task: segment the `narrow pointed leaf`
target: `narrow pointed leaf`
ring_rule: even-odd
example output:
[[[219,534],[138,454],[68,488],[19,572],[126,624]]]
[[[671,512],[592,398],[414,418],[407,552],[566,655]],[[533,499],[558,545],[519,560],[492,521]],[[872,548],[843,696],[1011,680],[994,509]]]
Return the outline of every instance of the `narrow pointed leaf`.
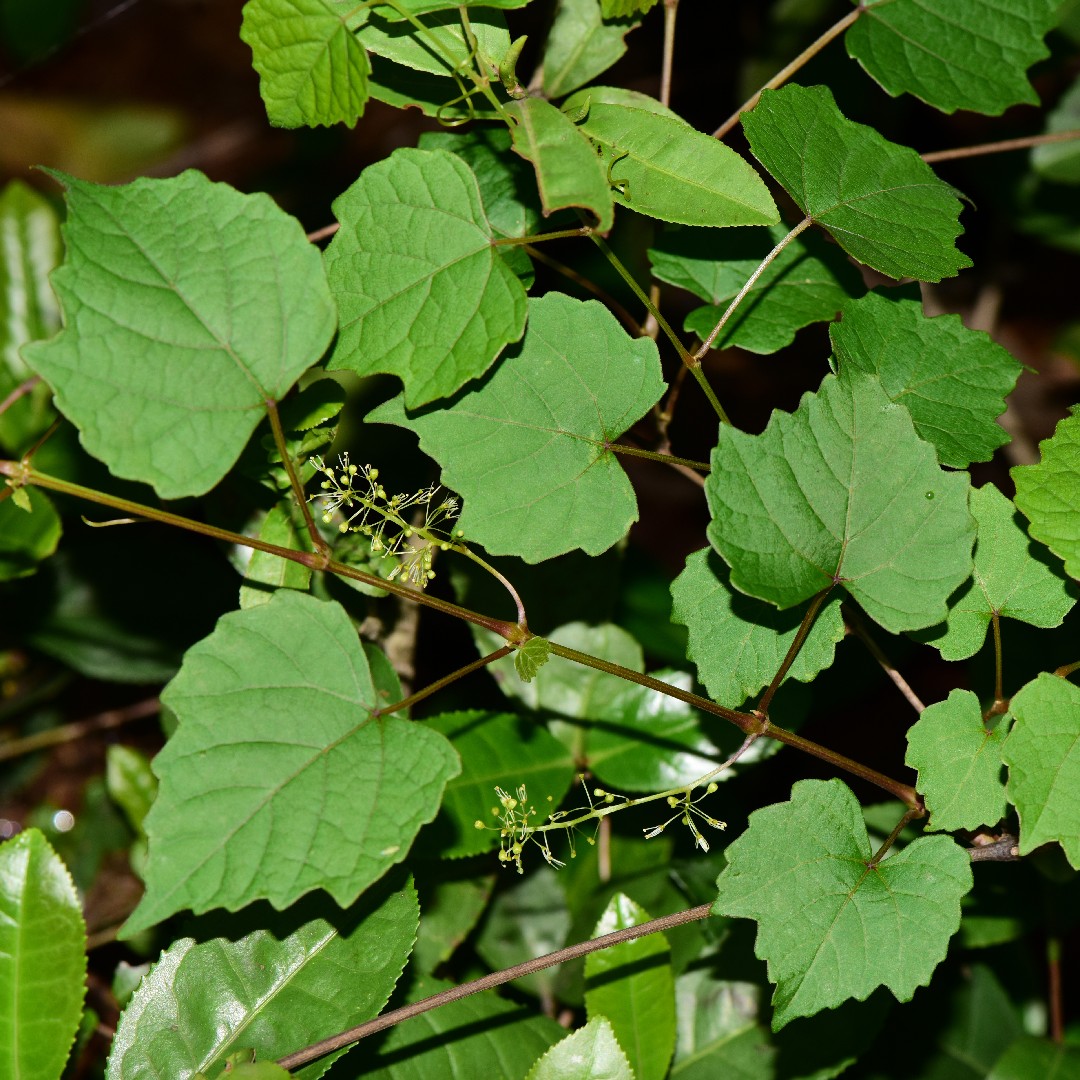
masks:
[[[1016,806],[1020,819],[1020,854],[1027,854],[1044,843],[1059,842],[1073,867],[1080,870],[1080,689],[1065,679],[1048,673],[1042,673],[1011,699],[1010,707],[1015,721],[1003,750],[1003,759],[1009,767],[1008,798]]]
[[[529,325],[524,339],[477,388],[463,392],[445,407],[407,414],[399,397],[374,411],[368,419],[408,427],[419,435],[421,447],[441,464],[444,484],[461,495],[465,504],[459,521],[466,540],[478,543],[494,554],[513,554],[533,563],[579,548],[596,556],[619,541],[637,516],[635,496],[625,473],[608,447],[655,403],[664,389],[656,346],[650,339],[631,339],[604,306],[552,293],[530,303]]]
[[[1011,470],[1011,476],[1016,486],[1015,504],[1030,521],[1029,532],[1063,560],[1070,576],[1080,580],[1080,409],[1074,406],[1073,415],[1058,423],[1053,437],[1040,443],[1041,460],[1037,465],[1016,467]]]
[[[995,421],[1006,409],[1005,397],[1013,390],[1022,365],[984,332],[967,329],[955,314],[925,318],[920,301],[872,293],[844,307],[842,320],[830,327],[830,336],[842,377],[852,369],[875,375],[891,399],[904,405],[911,414],[918,435],[935,446],[942,464],[964,469],[973,461],[986,461],[1010,438]]]
[[[757,106],[741,119],[753,153],[809,217],[828,230],[849,255],[885,274],[936,282],[972,264],[955,246],[961,205],[952,188],[940,181],[914,150],[887,141],[875,129],[845,119],[827,87],[802,87],[794,84],[777,91],[764,91]]]
[[[366,17],[366,11],[348,0],[251,0],[244,7],[241,38],[252,50],[254,67],[260,77],[260,89],[271,124],[292,128],[342,123],[353,125],[362,114],[368,97],[367,82],[370,67],[366,53],[354,32]]]
[[[605,1080],[635,1080],[635,1074],[617,1040],[610,1023],[605,1017],[596,1017],[554,1045],[540,1058],[529,1072],[525,1080],[597,1080],[600,1076]]]
[[[839,781],[800,780],[793,786],[791,800],[752,812],[748,830],[726,849],[728,865],[719,878],[714,913],[758,920],[756,956],[767,961],[770,980],[775,983],[773,1029],[778,1030],[798,1016],[808,1016],[852,998],[863,1000],[877,987],[885,984],[901,1002],[909,1000],[919,986],[926,985],[960,923],[960,898],[973,887],[970,860],[964,849],[945,836],[921,837],[876,865],[858,802],[850,790]]]
[[[938,467],[933,449],[917,437],[906,410],[890,401],[876,381],[860,374],[845,382],[829,375],[816,394],[805,394],[795,414],[775,412],[763,434],[754,437],[722,425],[705,488],[713,518],[708,530],[710,542],[731,567],[731,584],[737,589],[786,609],[836,584],[842,585],[871,617],[893,633],[943,622],[949,595],[970,576],[974,523],[967,510],[968,480],[966,474],[946,474]]]
[[[907,91],[947,114],[961,108],[996,116],[1015,103],[1037,104],[1040,99],[1026,77],[1027,69],[1050,54],[1042,39],[1055,23],[1060,0],[1013,0],[1004,6],[991,0],[953,0],[947,5],[926,4],[916,0],[878,0],[865,4],[861,16],[845,33],[846,50],[893,97]]]
[[[1006,804],[1001,751],[1009,725],[1004,718],[992,731],[986,729],[977,697],[969,691],[953,690],[947,699],[928,706],[908,733],[906,764],[918,771],[918,791],[923,795],[930,814],[927,828],[933,830],[973,830],[983,826],[993,827],[1005,814]]]
[[[336,316],[316,249],[307,241],[299,223],[262,195],[245,195],[190,170],[172,179],[141,179],[122,187],[104,187],[60,176],[67,187],[66,262],[51,278],[64,311],[64,328],[57,338],[25,347],[26,361],[53,386],[60,409],[80,429],[82,444],[117,475],[151,483],[163,498],[202,494],[226,475],[265,412],[265,400],[282,398],[299,376],[321,357],[333,334]]]
[[[186,907],[200,913],[217,906],[234,910],[260,897],[281,908],[319,887],[345,906],[406,855],[418,828],[436,815],[445,783],[459,771],[458,758],[444,738],[422,726],[392,717],[373,719],[369,711],[381,704],[354,628],[341,606],[282,589],[268,603],[224,616],[212,634],[188,651],[181,670],[161,698],[179,719],[179,728],[154,763],[162,787],[146,822],[149,846],[145,896],[124,930],[128,935]]]
[[[507,343],[521,338],[526,316],[525,289],[491,244],[495,234],[486,217],[475,177],[461,159],[444,151],[400,150],[368,169],[332,206],[341,226],[326,252],[327,275],[339,306],[341,327],[329,365],[364,375],[387,371],[403,379],[407,404],[413,407],[450,394],[487,369]]]
[[[459,12],[455,9],[428,14],[422,21],[423,33],[409,21],[394,21],[385,17],[385,8],[379,7],[357,31],[358,42],[369,51],[395,64],[447,79],[470,62],[471,47],[466,37]],[[470,25],[480,55],[479,60],[482,66],[488,61],[498,62],[510,47],[510,38],[503,15],[491,10],[473,12],[470,18]],[[453,96],[461,94],[460,88]]]
[[[971,491],[970,508],[977,524],[977,537],[972,578],[949,602],[949,610],[944,629],[934,628],[917,634],[918,639],[934,645],[946,660],[961,660],[974,655],[983,645],[994,614],[1046,628],[1059,626],[1076,602],[1078,591],[1074,583],[1068,581],[1056,559],[1029,539],[1014,505],[992,485]]]
[[[626,51],[625,35],[639,25],[639,20],[625,18],[605,21],[600,0],[559,0],[554,21],[544,48],[542,67],[544,92],[550,98],[559,98],[591,81],[621,58]]]
[[[198,1071],[213,1076],[229,1056],[242,1048],[254,1050],[258,1061],[270,1061],[368,1020],[381,1012],[403,969],[416,936],[419,912],[415,891],[410,887],[341,913],[324,902],[300,905],[307,918],[297,924],[296,915],[273,918],[273,927],[253,930],[238,939],[224,935],[199,942],[184,937],[170,945],[150,972],[121,1016],[108,1063],[107,1080],[154,1080],[159,1077],[190,1077]],[[300,1075],[309,1078],[323,1074],[330,1061],[325,1061]]]
[[[721,142],[691,127],[685,121],[621,104],[593,101],[580,128],[599,150],[599,158],[617,202],[647,216],[681,224],[715,227],[775,224],[779,218],[775,203],[757,172],[734,151]]]
[[[79,896],[67,869],[38,829],[29,829],[0,845],[0,1075],[25,1080],[52,1080],[61,1075],[77,1031],[85,994],[86,936]]]

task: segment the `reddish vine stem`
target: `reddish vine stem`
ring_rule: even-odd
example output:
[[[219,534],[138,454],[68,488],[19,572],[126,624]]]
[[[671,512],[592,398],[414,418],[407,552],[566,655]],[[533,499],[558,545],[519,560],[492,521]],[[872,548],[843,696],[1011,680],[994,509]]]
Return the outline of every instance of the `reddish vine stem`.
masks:
[[[287,473],[292,491],[303,517],[305,524],[315,551],[329,558],[330,547],[322,536],[312,518],[303,487],[295,468],[282,427],[276,401],[267,397],[264,401],[277,450]]]
[[[712,905],[705,904],[570,946],[557,951],[449,989],[388,1013],[279,1059],[277,1063],[283,1068],[291,1070],[373,1034],[444,1005],[550,967],[621,943],[709,917]]]
[[[872,858],[871,865],[876,867],[895,843],[903,830],[913,819],[922,816],[922,810],[915,808],[910,808],[903,816]]]
[[[927,163],[938,162],[1030,148],[1040,145],[1080,139],[1080,130],[1071,130],[1063,132],[1046,133],[963,147],[925,153],[920,156]]]
[[[34,375],[13,389],[0,403],[0,415],[7,411],[12,405],[22,397],[31,392],[41,380],[39,376]]]
[[[994,707],[1000,706],[1004,702],[1003,683],[1002,643],[1001,639],[1000,616],[995,609],[992,613],[991,623],[994,646],[995,666],[995,672]]]
[[[659,101],[665,106],[670,106],[670,101],[674,52],[674,41],[679,0],[664,0],[664,37]]]
[[[514,651],[514,646],[506,645],[483,657],[459,668],[392,705],[371,710],[372,717],[382,717],[409,708],[447,686],[507,655]]]
[[[859,639],[919,715],[925,710],[925,705],[869,634],[857,613],[845,607],[845,621],[849,628]]]
[[[1061,942],[1058,936],[1050,936],[1047,942],[1048,997],[1049,1029],[1050,1040],[1061,1046],[1064,1039],[1064,1022],[1062,1002],[1061,959]]]
[[[802,647],[824,602],[831,592],[832,585],[813,597],[802,620],[798,630],[785,656],[772,680],[759,701],[757,707],[758,712],[767,715],[772,699]]]

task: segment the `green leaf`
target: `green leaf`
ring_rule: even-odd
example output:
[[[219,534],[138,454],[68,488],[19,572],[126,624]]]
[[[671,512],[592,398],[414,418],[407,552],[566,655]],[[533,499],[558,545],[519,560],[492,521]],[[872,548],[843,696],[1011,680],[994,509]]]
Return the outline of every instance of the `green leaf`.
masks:
[[[449,859],[488,851],[499,844],[499,819],[491,814],[497,805],[496,786],[514,794],[524,785],[529,793],[529,802],[537,806],[539,824],[560,804],[574,777],[575,764],[564,746],[540,725],[509,713],[470,711],[442,715],[426,720],[423,725],[447,739],[461,758],[462,772],[447,784],[440,815],[425,837],[432,853]],[[479,820],[490,828],[475,828]]]
[[[432,873],[426,872],[418,883],[422,916],[410,962],[419,974],[430,974],[450,958],[477,924],[489,904],[495,882],[495,873],[480,877],[472,865],[445,863],[439,867],[437,880],[431,881]]]
[[[673,620],[686,626],[689,632],[687,657],[696,664],[699,676],[714,700],[734,708],[770,683],[793,642],[806,608],[781,613],[773,606],[732,590],[729,571],[712,549],[707,548],[691,554],[682,573],[672,582]],[[807,683],[834,661],[835,646],[845,635],[839,597],[835,597],[823,607],[787,675]]]
[[[78,1027],[85,991],[86,939],[80,899],[67,869],[38,829],[29,829],[0,845],[0,1010],[0,1060],[7,1075],[20,1080],[53,1080],[62,1073]]]
[[[844,307],[842,321],[830,327],[830,336],[842,377],[851,369],[877,376],[889,397],[908,408],[919,436],[935,446],[942,464],[964,469],[973,461],[988,461],[996,449],[1009,441],[1009,435],[994,421],[1006,408],[1005,398],[1014,387],[1022,365],[985,333],[967,329],[956,314],[924,318],[920,301],[873,292]]]
[[[367,168],[357,181],[332,204],[341,226],[326,252],[327,274],[340,308],[341,328],[329,364],[364,375],[386,371],[402,378],[409,408],[446,396],[487,370],[508,342],[519,340],[525,326],[526,300],[524,287],[491,244],[495,234],[485,214],[475,176],[459,157],[445,152],[398,149],[387,159]]]
[[[1011,698],[1010,708],[1015,720],[1002,752],[1003,759],[1009,767],[1008,798],[1017,808],[1021,825],[1019,850],[1023,856],[1043,844],[1058,841],[1072,866],[1080,870],[1080,690],[1066,679],[1043,672]]]
[[[406,17],[402,11],[415,16],[428,14],[432,12],[452,9],[456,10],[461,7],[472,8],[488,8],[504,10],[525,7],[531,0],[396,0],[396,6],[401,12],[384,5],[379,7],[379,14],[391,21],[403,21]]]
[[[0,194],[0,402],[34,374],[20,356],[20,349],[26,343],[50,336],[60,325],[59,309],[47,276],[60,262],[62,254],[59,220],[55,210],[45,199],[20,181],[11,181]],[[50,394],[47,385],[41,384],[0,413],[0,443],[12,454],[22,453],[50,424],[55,414],[50,407]]]
[[[659,0],[601,0],[603,18],[608,19],[631,16],[637,14],[643,14],[654,6]]]
[[[251,550],[240,592],[240,608],[249,608],[268,602],[276,588],[288,588],[306,591],[310,583],[311,569],[302,564],[257,550]],[[292,518],[294,503],[291,493],[286,499],[272,507],[265,516],[258,532],[258,540],[297,550],[309,550],[309,545],[301,542],[301,536]]]
[[[969,830],[996,825],[1006,812],[1005,786],[1002,780],[1001,751],[1009,723],[1003,719],[991,732],[984,724],[978,699],[971,691],[953,690],[947,699],[927,707],[907,734],[908,748],[905,763],[919,773],[917,788],[924,797],[930,816],[927,828],[933,830]]]
[[[240,936],[230,933],[197,943],[190,937],[177,940],[162,954],[122,1015],[109,1057],[107,1080],[146,1080],[166,1076],[180,1077],[220,1069],[228,1057],[242,1048],[254,1049],[259,1060],[272,1060],[370,1019],[381,1011],[402,972],[416,935],[419,913],[415,891],[411,888],[366,900],[342,913],[320,897],[283,917],[262,912],[263,921],[271,924]],[[325,1061],[300,1075],[319,1076],[330,1062]]]
[[[518,674],[523,682],[531,682],[543,665],[547,663],[551,655],[550,643],[546,639],[534,636],[529,639],[514,654],[514,663]]]
[[[675,995],[668,943],[662,934],[654,933],[587,954],[585,965],[586,986],[585,1001],[589,1020],[602,1016],[609,1020],[619,1044],[623,1049],[638,1080],[664,1080],[675,1046]],[[625,895],[618,894],[610,901],[593,934],[593,938],[646,923],[651,917]]]
[[[791,800],[752,812],[748,830],[726,849],[728,864],[719,879],[714,913],[758,920],[756,955],[768,962],[769,979],[775,983],[773,1029],[778,1030],[797,1016],[808,1016],[853,997],[863,1001],[878,985],[886,985],[900,1001],[910,1000],[918,986],[926,985],[960,923],[960,898],[973,887],[970,861],[965,851],[946,836],[922,837],[875,865],[857,799],[841,781],[800,780],[793,786]]]
[[[424,16],[422,32],[410,22],[388,20],[382,8],[370,13],[368,20],[360,27],[356,35],[360,44],[369,51],[395,64],[447,79],[470,63],[471,48],[464,31],[460,15],[455,6],[454,10],[440,11]],[[491,10],[475,10],[470,18],[470,26],[478,48],[478,61],[481,66],[493,66],[504,56],[510,45],[510,39],[503,15]]]
[[[354,33],[368,13],[348,0],[251,0],[244,7],[240,37],[252,50],[254,67],[260,77],[260,89],[271,124],[290,128],[343,123],[352,126],[363,113],[368,96],[367,81],[370,67],[365,49]]]
[[[764,91],[757,106],[741,118],[753,154],[781,184],[806,215],[828,230],[849,255],[886,275],[936,282],[972,264],[969,259],[955,248],[961,205],[952,188],[940,181],[914,150],[887,141],[874,129],[845,119],[827,87],[803,87],[793,84],[776,91]]]
[[[205,493],[227,473],[265,413],[265,400],[283,398],[300,374],[320,358],[334,332],[334,310],[317,252],[296,220],[279,209],[266,195],[245,195],[191,170],[171,179],[141,179],[122,187],[104,187],[57,175],[68,187],[67,259],[51,279],[64,310],[65,328],[56,338],[24,348],[26,361],[53,386],[60,409],[80,429],[82,444],[119,476],[152,483],[163,499]]]
[[[583,132],[560,110],[541,98],[527,98],[510,103],[505,109],[514,122],[511,131],[515,151],[534,165],[537,185],[545,216],[564,208],[585,208],[595,216],[600,231],[607,232],[613,225],[612,193],[607,180],[603,164]]]
[[[1080,152],[1076,139],[1069,140],[1037,146],[1031,150],[1031,164],[1034,171],[1047,180],[1062,184],[1080,184]],[[1077,130],[1080,126],[1080,81],[1076,81],[1066,92],[1046,117],[1044,130],[1048,133],[1057,133]]]
[[[631,339],[606,308],[594,301],[582,302],[557,293],[529,301],[529,324],[523,341],[477,388],[462,392],[447,406],[407,415],[400,396],[369,414],[368,420],[405,426],[419,434],[421,448],[441,464],[444,484],[461,495],[465,504],[459,521],[466,540],[478,543],[494,554],[511,554],[536,563],[577,548],[596,556],[618,542],[637,518],[635,497],[627,476],[609,446],[658,400],[664,388],[656,345],[648,338]]]
[[[945,8],[916,0],[876,0],[865,5],[860,17],[845,33],[847,52],[892,96],[908,92],[947,114],[962,108],[996,116],[1015,103],[1038,104],[1039,97],[1026,78],[1026,70],[1050,53],[1041,40],[1054,25],[1061,0],[1015,0],[1004,6],[989,0],[954,0]]]
[[[1031,522],[1028,532],[1064,561],[1066,570],[1072,578],[1080,579],[1080,408],[1074,406],[1073,415],[1059,422],[1053,437],[1040,443],[1041,460],[1037,465],[1013,467],[1010,474],[1016,486],[1015,504]]]
[[[145,823],[150,842],[144,898],[124,929],[128,936],[180,909],[236,908],[263,897],[279,908],[320,887],[345,906],[405,856],[418,828],[436,815],[445,783],[459,772],[458,758],[444,738],[418,724],[392,717],[373,719],[369,711],[379,703],[367,661],[344,609],[291,590],[280,590],[266,604],[223,616],[214,632],[187,652],[182,669],[161,697],[179,719],[179,728],[155,761],[161,791]]]
[[[1025,1035],[1016,1040],[995,1064],[986,1080],[1078,1080],[1080,1076],[1080,1047]]]
[[[593,104],[608,104],[648,111],[675,120],[683,120],[678,114],[655,98],[638,91],[616,86],[598,86],[592,85],[579,90],[572,94],[563,101],[560,107],[569,117],[580,113],[586,115]]]
[[[732,568],[731,584],[737,589],[786,609],[836,584],[841,584],[874,620],[893,633],[933,625],[944,620],[948,595],[970,575],[974,523],[967,510],[968,475],[945,473],[938,467],[933,449],[916,436],[908,412],[890,401],[876,381],[859,373],[844,381],[826,375],[817,394],[806,394],[795,414],[775,411],[764,433],[754,437],[723,425],[705,488],[713,518],[708,530],[710,542]]]
[[[935,627],[914,636],[936,647],[947,661],[965,659],[980,651],[995,613],[999,618],[1011,618],[1043,628],[1058,627],[1075,604],[1078,590],[1074,584],[1066,580],[1052,556],[1036,547],[1023,529],[1014,505],[991,484],[971,491],[970,508],[977,525],[973,576],[951,600],[944,630]]]
[[[737,346],[759,354],[773,353],[793,342],[796,330],[814,322],[832,319],[848,299],[865,291],[859,273],[837,249],[811,233],[804,233],[788,244],[759,277],[713,344],[715,350]],[[704,340],[771,249],[789,232],[784,224],[767,229],[732,230],[719,241],[713,234],[695,230],[665,230],[649,253],[653,275],[660,280],[682,287],[707,301],[710,306],[695,309],[686,318],[684,327]]]
[[[626,51],[625,36],[639,24],[639,20],[625,19],[605,21],[600,0],[559,0],[554,21],[544,48],[542,67],[544,92],[550,98],[559,98],[591,81],[621,58]]]
[[[774,202],[758,173],[737,153],[718,140],[696,130],[681,119],[661,115],[653,111],[593,100],[581,128],[599,150],[599,159],[616,201],[642,214],[669,222],[712,227],[774,224],[780,219]]]
[[[39,563],[54,553],[60,538],[62,529],[60,518],[49,498],[37,488],[25,487],[16,490],[7,498],[0,501],[0,581],[28,576],[36,572]],[[28,501],[29,506],[20,505],[21,501]]]
[[[402,66],[373,54],[370,58],[371,72],[368,81],[368,89],[372,98],[400,109],[418,107],[425,115],[435,118],[441,123],[458,122],[480,118],[497,119],[499,114],[491,103],[480,94],[463,95],[462,83],[452,79]]]
[[[144,821],[157,793],[158,786],[148,759],[136,749],[117,744],[108,747],[106,762],[106,784],[110,798],[120,807],[133,831],[140,836],[144,835]]]
[[[609,1080],[635,1080],[635,1075],[615,1036],[611,1024],[603,1017],[596,1017],[549,1049],[535,1064],[528,1074],[526,1080],[595,1080],[599,1077]]]

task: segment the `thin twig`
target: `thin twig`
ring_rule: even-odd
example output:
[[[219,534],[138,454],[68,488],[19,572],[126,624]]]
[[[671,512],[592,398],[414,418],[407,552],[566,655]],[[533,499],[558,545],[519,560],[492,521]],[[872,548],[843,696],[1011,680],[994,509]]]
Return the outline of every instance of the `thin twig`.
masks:
[[[855,611],[845,608],[845,620],[849,628],[859,639],[893,682],[916,712],[920,714],[927,708],[900,673],[870,636],[861,619]]]
[[[435,681],[418,691],[391,705],[371,710],[372,717],[382,717],[409,708],[447,686],[505,656],[514,651],[513,646],[506,645],[470,663]]]
[[[0,415],[7,411],[15,402],[33,390],[41,380],[40,376],[34,375],[13,389],[0,403]]]
[[[315,243],[332,236],[341,228],[340,223],[334,223],[312,231],[306,234],[306,237],[310,242]]]
[[[664,35],[660,95],[659,99],[664,106],[669,106],[670,102],[676,20],[679,0],[664,0]]]
[[[797,631],[776,673],[758,703],[757,711],[767,716],[772,699],[802,647],[824,602],[831,592],[831,585],[814,596],[810,603]]]
[[[925,153],[921,155],[923,162],[930,163],[951,160],[1030,148],[1039,145],[1080,139],[1080,128],[1063,132],[1047,133],[939,151]]]
[[[133,721],[154,715],[161,710],[157,696],[124,707],[105,711],[85,719],[0,743],[0,760],[8,760],[52,746],[73,741],[89,734],[112,729]]]
[[[1017,836],[1006,833],[991,843],[973,845],[967,849],[971,862],[992,861],[1015,861],[1020,859]]]

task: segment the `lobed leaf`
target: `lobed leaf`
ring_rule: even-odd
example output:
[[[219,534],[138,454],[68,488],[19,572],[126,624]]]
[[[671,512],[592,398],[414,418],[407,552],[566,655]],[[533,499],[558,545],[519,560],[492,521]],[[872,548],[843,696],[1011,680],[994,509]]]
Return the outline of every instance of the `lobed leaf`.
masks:
[[[849,121],[841,114],[828,87],[804,87],[792,84],[776,91],[764,90],[755,109],[742,115],[742,123],[754,155],[788,192],[805,214],[828,231],[845,251],[861,262],[891,277],[911,277],[936,282],[972,264],[955,246],[961,205],[953,189],[938,179],[914,150],[887,141],[873,128]]]
[[[601,0],[560,0],[544,49],[542,63],[543,89],[548,98],[559,98],[588,83],[619,60],[626,51],[625,36],[640,24],[640,20],[626,18],[605,21]]]
[[[534,1065],[527,1075],[526,1080],[595,1080],[598,1076],[608,1080],[635,1080],[635,1074],[617,1040],[610,1023],[605,1017],[596,1017],[552,1046]]]
[[[899,1001],[908,1001],[919,986],[926,985],[960,923],[960,898],[972,888],[970,861],[964,849],[945,836],[921,837],[890,857],[875,864],[857,799],[841,781],[801,780],[792,787],[791,800],[752,812],[747,831],[726,849],[728,865],[720,875],[714,913],[758,920],[756,955],[767,962],[770,981],[775,981],[773,1027],[777,1031],[796,1017],[812,1015],[852,997],[863,1000],[878,986],[887,985]]]

